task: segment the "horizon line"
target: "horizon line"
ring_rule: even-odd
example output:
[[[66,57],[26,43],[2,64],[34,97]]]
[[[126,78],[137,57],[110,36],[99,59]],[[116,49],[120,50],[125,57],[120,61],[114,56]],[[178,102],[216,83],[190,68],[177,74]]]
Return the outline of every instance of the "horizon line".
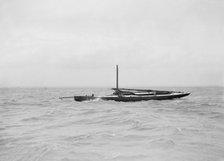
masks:
[[[88,86],[0,86],[0,88],[113,88],[115,87],[107,86],[101,86],[95,85],[97,86],[90,85],[86,85]],[[124,86],[120,88],[143,88],[160,87],[224,87],[223,85],[184,85],[186,86],[180,85],[173,86],[169,85],[165,86],[166,85],[154,85],[150,86]]]

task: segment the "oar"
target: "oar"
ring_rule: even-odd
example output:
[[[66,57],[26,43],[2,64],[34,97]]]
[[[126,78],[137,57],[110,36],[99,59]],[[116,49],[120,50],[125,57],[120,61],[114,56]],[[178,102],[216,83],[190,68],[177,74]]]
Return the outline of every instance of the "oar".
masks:
[[[72,98],[74,98],[74,96],[71,96],[67,97],[59,97],[59,99]]]

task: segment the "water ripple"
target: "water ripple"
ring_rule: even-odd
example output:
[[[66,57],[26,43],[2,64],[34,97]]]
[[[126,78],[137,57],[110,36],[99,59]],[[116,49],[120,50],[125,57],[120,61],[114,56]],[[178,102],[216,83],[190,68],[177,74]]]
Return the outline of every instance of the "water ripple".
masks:
[[[183,91],[191,91],[192,94],[188,97],[182,99],[162,101],[148,101],[127,103],[101,100],[82,102],[75,102],[73,100],[60,100],[59,97],[65,95],[84,94],[93,92],[102,96],[107,89],[93,88],[95,89],[67,88],[37,88],[31,89],[23,88],[1,89],[0,104],[0,161],[76,161],[80,160],[109,161],[159,160],[176,161],[184,160],[188,161],[195,160],[200,161],[204,160],[213,161],[219,161],[224,160],[224,125],[223,88],[213,87],[195,88],[183,88]]]

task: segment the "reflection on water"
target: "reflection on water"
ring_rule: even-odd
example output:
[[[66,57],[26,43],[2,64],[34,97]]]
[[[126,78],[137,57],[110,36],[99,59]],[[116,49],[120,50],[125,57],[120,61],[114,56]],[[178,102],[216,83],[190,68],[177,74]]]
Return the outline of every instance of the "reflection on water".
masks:
[[[88,160],[101,161],[146,160],[155,161],[159,160],[178,161],[182,160],[203,161],[205,160],[218,161],[224,160],[224,125],[223,88],[207,88],[178,88],[178,90],[191,91],[191,95],[181,99],[162,101],[147,101],[130,103],[126,103],[110,101],[102,101],[76,102],[71,99],[59,100],[59,96],[72,96],[76,94],[89,94],[93,93],[100,95],[111,93],[107,89],[53,88],[49,89],[39,88],[28,89],[22,88],[0,89],[0,161],[67,161]]]

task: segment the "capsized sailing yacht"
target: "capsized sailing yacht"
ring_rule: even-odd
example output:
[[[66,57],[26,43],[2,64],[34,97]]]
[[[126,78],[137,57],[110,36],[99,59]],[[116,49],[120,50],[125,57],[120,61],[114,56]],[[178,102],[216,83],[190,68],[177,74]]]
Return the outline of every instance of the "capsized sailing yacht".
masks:
[[[110,95],[102,96],[94,96],[94,94],[93,94],[89,96],[88,95],[82,96],[64,97],[60,97],[61,99],[66,98],[74,98],[75,101],[86,101],[98,99],[105,100],[109,100],[127,102],[141,101],[156,100],[166,100],[184,97],[189,95],[190,93],[181,92],[177,91],[166,91],[160,90],[142,89],[137,89],[119,88],[118,85],[118,65],[116,65],[116,88],[112,88],[113,91],[114,89],[114,93]]]

